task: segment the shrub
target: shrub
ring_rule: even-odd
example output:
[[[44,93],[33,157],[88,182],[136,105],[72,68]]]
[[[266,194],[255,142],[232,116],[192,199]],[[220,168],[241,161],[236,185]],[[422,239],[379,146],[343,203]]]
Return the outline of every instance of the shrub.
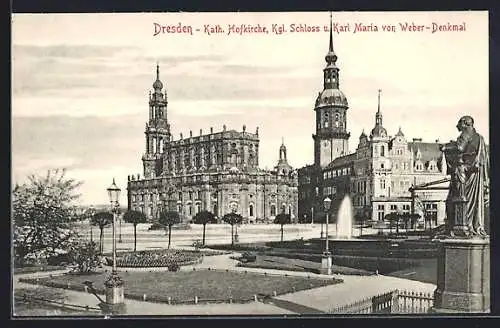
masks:
[[[71,264],[76,266],[74,270],[79,273],[87,273],[92,272],[100,265],[101,261],[97,247],[96,243],[92,242],[81,242],[72,246],[69,252],[69,259]]]
[[[200,252],[171,249],[165,250],[157,250],[149,251],[129,252],[124,254],[119,258],[117,260],[117,267],[168,267],[173,264],[180,265],[186,265],[198,262],[201,257]]]
[[[148,229],[149,231],[158,230],[164,230],[165,228],[164,226],[158,223],[153,223]]]
[[[256,260],[256,255],[252,253],[248,252],[244,252],[242,255],[242,260],[244,260],[246,262],[255,262]]]
[[[192,245],[195,249],[197,251],[198,251],[203,248],[205,247],[203,243],[201,242],[203,241],[197,240],[195,241],[194,241]]]
[[[168,270],[172,272],[176,272],[179,271],[180,267],[178,263],[174,262],[168,265]]]

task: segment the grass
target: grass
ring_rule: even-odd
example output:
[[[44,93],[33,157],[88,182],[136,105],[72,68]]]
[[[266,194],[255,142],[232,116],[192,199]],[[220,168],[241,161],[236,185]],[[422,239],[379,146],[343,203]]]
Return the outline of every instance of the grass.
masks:
[[[320,267],[320,263],[304,260],[287,258],[275,256],[258,255],[255,262],[241,263],[237,266],[244,267],[270,269],[294,271],[307,272],[319,273]],[[337,274],[354,275],[371,275],[372,273],[364,270],[340,266],[333,264],[332,267],[332,272]]]
[[[284,294],[289,292],[313,288],[342,282],[337,279],[310,279],[301,277],[283,276],[275,276],[253,273],[198,270],[199,271],[173,272],[121,272],[120,275],[125,282],[125,294],[126,298],[142,299],[145,293],[149,301],[166,302],[170,296],[172,303],[191,303],[196,295],[199,300],[220,301],[228,301],[231,297],[235,301],[251,301],[256,294],[267,295],[272,295],[275,290],[277,294]],[[67,274],[50,278],[39,278],[39,284],[52,284],[52,286],[64,287],[70,284],[70,289],[83,290],[83,281],[92,281],[95,288],[100,292],[104,291],[103,285],[106,278],[106,274],[78,275]]]
[[[15,288],[14,293],[13,316],[78,316],[99,315],[99,313],[96,313],[66,309],[53,305],[49,303],[37,300],[38,299],[43,299],[53,301],[67,301],[63,292],[58,290],[41,286],[37,286],[34,288]]]
[[[67,266],[57,266],[49,265],[44,267],[40,266],[34,266],[18,267],[14,267],[14,274],[23,274],[39,272],[43,272],[59,270],[65,270]]]

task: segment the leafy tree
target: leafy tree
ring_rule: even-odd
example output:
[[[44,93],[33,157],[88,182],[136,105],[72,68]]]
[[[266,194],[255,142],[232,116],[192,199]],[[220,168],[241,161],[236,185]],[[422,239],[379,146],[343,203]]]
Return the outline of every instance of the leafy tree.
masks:
[[[141,223],[147,223],[147,219],[143,212],[133,210],[129,210],[124,214],[123,218],[125,222],[132,223],[134,227],[134,252],[136,252],[137,238],[137,225]]]
[[[16,185],[13,191],[13,200],[12,208],[13,212],[14,238],[13,246],[16,262],[23,265],[28,261],[48,258],[59,253],[67,251],[78,235],[71,225],[75,220],[72,204],[79,196],[76,192],[81,183],[66,177],[65,170],[49,170],[45,176],[30,175],[24,184]]]
[[[160,214],[159,221],[159,223],[165,227],[168,231],[168,247],[166,248],[170,248],[171,242],[171,229],[173,225],[181,222],[180,216],[178,212],[176,211],[165,211]]]
[[[213,221],[215,217],[213,213],[209,211],[200,211],[195,215],[194,219],[194,223],[197,224],[202,224],[203,226],[203,233],[202,244],[204,247],[205,243],[206,224],[211,222]]]
[[[234,246],[234,226],[235,224],[239,224],[243,221],[243,217],[239,214],[231,212],[224,215],[222,219],[225,222],[231,225],[231,228],[232,246]]]
[[[102,211],[94,214],[92,218],[91,224],[100,228],[100,242],[99,251],[101,255],[103,252],[103,236],[104,228],[110,225],[113,221],[113,214],[109,212]]]
[[[285,224],[287,224],[291,223],[291,215],[284,212],[282,212],[275,217],[274,223],[276,224],[280,224],[281,226],[281,242],[283,242],[283,229]]]
[[[96,243],[91,241],[92,242],[83,242],[77,243],[70,249],[69,254],[70,264],[76,265],[76,271],[82,274],[92,272],[100,265],[100,258]]]

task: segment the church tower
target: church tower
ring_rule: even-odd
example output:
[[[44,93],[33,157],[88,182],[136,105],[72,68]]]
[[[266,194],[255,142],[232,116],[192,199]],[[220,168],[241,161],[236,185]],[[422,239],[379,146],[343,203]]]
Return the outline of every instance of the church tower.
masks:
[[[287,151],[286,147],[284,143],[284,139],[282,137],[282,143],[279,149],[279,159],[277,164],[275,167],[276,172],[277,171],[278,175],[286,175],[292,171],[292,167],[289,164],[287,160]]]
[[[153,85],[153,92],[149,94],[149,119],[146,125],[145,131],[146,145],[145,153],[142,158],[145,178],[153,178],[162,174],[162,154],[165,147],[171,139],[170,128],[167,118],[167,103],[168,105],[166,90],[163,93],[163,84],[160,79],[159,65],[156,66],[156,79]]]
[[[347,118],[346,114],[348,107],[348,102],[343,92],[339,90],[339,69],[336,65],[337,57],[333,48],[332,23],[332,17],[330,13],[330,24],[329,49],[325,58],[327,65],[323,70],[323,91],[319,93],[315,103],[316,121],[316,132],[313,136],[314,144],[314,149],[315,165],[323,168],[335,159],[341,156],[348,154],[348,141],[350,134],[347,130]]]

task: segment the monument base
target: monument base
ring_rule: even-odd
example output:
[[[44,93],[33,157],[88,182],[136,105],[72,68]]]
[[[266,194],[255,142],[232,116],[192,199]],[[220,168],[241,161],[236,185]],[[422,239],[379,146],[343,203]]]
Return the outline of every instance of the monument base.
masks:
[[[120,314],[124,314],[126,309],[124,299],[124,283],[122,279],[118,275],[116,272],[113,272],[105,282],[105,290],[106,302],[99,304],[103,313],[108,314],[113,314],[115,315]]]
[[[322,255],[322,260],[321,264],[320,273],[321,274],[331,275],[332,273],[331,269],[332,265],[332,261],[331,254],[330,252],[324,252]]]
[[[445,239],[440,241],[440,247],[438,259],[438,265],[437,288],[434,293],[435,304],[432,313],[486,313],[490,312],[490,244],[489,239],[472,238],[468,239],[460,238],[455,239]]]
[[[99,306],[103,314],[108,315],[121,315],[126,314],[126,307],[125,303],[112,304],[104,303],[99,303]]]

